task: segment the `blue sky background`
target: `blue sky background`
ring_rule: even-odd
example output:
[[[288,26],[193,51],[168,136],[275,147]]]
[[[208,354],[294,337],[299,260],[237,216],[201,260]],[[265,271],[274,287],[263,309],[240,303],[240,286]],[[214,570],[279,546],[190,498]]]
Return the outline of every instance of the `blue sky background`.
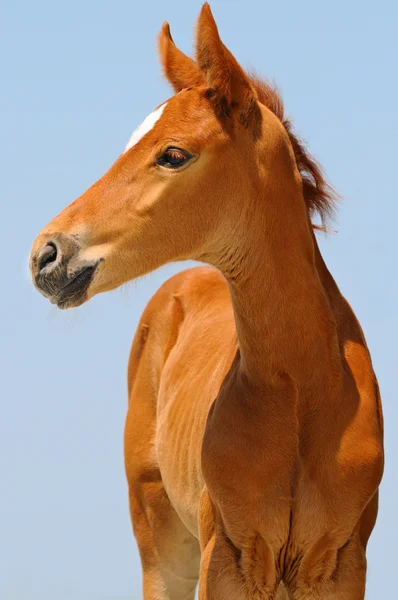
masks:
[[[2,187],[0,196],[2,220],[1,250],[0,343],[1,392],[0,397],[0,597],[5,600],[128,600],[141,598],[140,564],[130,525],[122,453],[123,426],[126,409],[126,367],[130,344],[141,311],[161,282],[184,265],[169,266],[120,291],[98,297],[79,309],[61,314],[39,295],[29,283],[26,264],[30,246],[39,230],[104,172],[121,151],[135,126],[170,93],[157,64],[155,37],[164,19],[170,22],[175,40],[186,51],[190,51],[194,24],[201,2],[76,1],[15,0],[3,3],[0,24],[1,93],[0,98]],[[365,331],[381,386],[385,417],[387,461],[378,523],[369,547],[368,599],[392,598],[396,589],[398,479],[397,406],[395,396],[397,369],[397,203],[398,97],[397,70],[398,10],[395,1],[319,1],[213,0],[212,7],[224,40],[242,63],[278,81],[289,113],[343,199],[336,226],[338,233],[320,241],[321,247],[334,276],[355,309]]]

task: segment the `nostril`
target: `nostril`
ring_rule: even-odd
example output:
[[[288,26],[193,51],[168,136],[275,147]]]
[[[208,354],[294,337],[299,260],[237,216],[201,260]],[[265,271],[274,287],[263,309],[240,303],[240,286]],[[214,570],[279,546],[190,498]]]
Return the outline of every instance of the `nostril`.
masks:
[[[43,249],[39,256],[38,267],[39,271],[42,271],[45,267],[51,263],[56,261],[58,253],[55,243],[49,241]]]

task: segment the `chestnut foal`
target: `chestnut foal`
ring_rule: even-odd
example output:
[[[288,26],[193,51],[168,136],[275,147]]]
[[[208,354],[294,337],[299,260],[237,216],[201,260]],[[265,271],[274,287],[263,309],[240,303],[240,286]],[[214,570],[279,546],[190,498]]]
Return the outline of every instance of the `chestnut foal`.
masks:
[[[317,166],[292,132],[280,99],[274,89],[246,74],[222,42],[208,4],[204,4],[198,21],[195,62],[175,47],[167,23],[160,32],[159,51],[165,74],[177,93],[154,111],[133,134],[125,151],[102,178],[47,225],[34,242],[31,259],[32,278],[38,289],[61,308],[73,307],[174,260],[193,259],[209,264],[180,273],[165,283],[149,303],[141,319],[131,350],[128,375],[129,403],[125,433],[125,457],[132,521],[141,556],[145,600],[191,600],[198,580],[200,600],[280,599],[303,600],[360,600],[364,598],[366,565],[365,550],[377,516],[378,488],[383,472],[382,413],[377,383],[361,327],[323,262],[310,220],[315,211],[325,218],[333,206],[333,197]]]

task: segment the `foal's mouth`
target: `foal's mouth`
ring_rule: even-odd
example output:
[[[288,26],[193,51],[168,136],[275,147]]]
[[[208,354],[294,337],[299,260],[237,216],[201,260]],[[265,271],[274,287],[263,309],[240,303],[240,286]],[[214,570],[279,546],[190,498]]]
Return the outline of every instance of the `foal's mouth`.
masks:
[[[84,303],[87,297],[87,292],[99,263],[98,261],[96,264],[85,267],[77,273],[55,294],[50,298],[50,302],[57,305],[58,308],[65,309],[78,306]]]

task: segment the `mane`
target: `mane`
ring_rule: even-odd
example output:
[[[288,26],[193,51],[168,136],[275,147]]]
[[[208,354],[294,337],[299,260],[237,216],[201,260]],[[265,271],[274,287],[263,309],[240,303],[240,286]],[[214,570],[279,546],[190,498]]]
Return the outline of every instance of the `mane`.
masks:
[[[317,214],[321,217],[322,226],[314,225],[314,229],[326,230],[325,224],[329,218],[333,217],[335,212],[338,196],[333,188],[326,181],[320,165],[311,155],[305,147],[304,143],[294,134],[291,121],[285,117],[283,101],[277,88],[252,74],[248,74],[250,80],[258,95],[258,100],[274,113],[281,122],[285,128],[292,146],[299,171],[302,179],[303,193],[304,198],[310,219]]]

